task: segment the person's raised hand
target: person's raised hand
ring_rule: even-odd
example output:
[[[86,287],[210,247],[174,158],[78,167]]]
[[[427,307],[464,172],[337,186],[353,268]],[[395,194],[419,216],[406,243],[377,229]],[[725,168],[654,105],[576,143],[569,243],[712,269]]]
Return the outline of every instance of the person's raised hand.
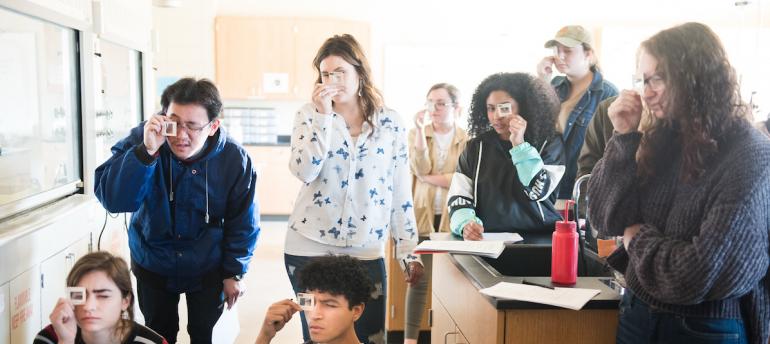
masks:
[[[642,117],[642,108],[643,110],[642,100],[639,94],[635,91],[627,90],[623,90],[615,101],[608,107],[608,116],[614,128],[614,130],[620,134],[624,134],[637,131]]]

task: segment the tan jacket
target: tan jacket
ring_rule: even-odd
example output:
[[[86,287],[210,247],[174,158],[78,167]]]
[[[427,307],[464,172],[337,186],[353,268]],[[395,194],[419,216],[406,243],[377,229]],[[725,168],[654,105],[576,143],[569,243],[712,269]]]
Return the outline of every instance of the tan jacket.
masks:
[[[408,135],[410,168],[413,174],[413,188],[414,208],[419,236],[428,236],[434,226],[434,199],[438,187],[421,181],[416,176],[420,175],[443,174],[450,181],[456,168],[459,156],[463,152],[469,137],[464,129],[457,127],[448,152],[446,162],[441,170],[437,170],[434,166],[437,159],[437,151],[433,142],[433,126],[426,126],[425,133],[428,148],[422,152],[415,149],[416,129],[411,130]],[[448,208],[443,206],[439,231],[444,232],[449,232],[449,223]],[[442,202],[446,204],[446,193]]]

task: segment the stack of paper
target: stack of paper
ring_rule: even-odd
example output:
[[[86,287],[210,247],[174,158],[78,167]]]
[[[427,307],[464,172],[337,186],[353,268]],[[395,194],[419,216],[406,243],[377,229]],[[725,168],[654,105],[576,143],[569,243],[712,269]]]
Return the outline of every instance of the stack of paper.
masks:
[[[495,258],[499,257],[505,248],[504,241],[449,241],[427,240],[421,243],[415,248],[414,253],[419,254],[448,253],[468,254],[484,256]]]
[[[575,310],[579,310],[590,300],[595,296],[600,293],[600,290],[594,289],[566,288],[558,288],[551,289],[535,286],[505,282],[501,282],[493,286],[479,291],[483,294],[498,298],[524,301],[551,305]]]

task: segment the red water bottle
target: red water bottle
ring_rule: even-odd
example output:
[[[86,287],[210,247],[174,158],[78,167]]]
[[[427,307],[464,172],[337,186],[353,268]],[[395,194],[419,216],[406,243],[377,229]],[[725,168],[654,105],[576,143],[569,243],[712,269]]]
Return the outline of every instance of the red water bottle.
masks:
[[[552,239],[552,264],[551,271],[552,283],[564,285],[575,285],[577,277],[578,235],[576,231],[576,222],[569,220],[569,209],[574,202],[571,200],[567,200],[564,212],[564,221],[556,221],[556,229],[553,234]]]

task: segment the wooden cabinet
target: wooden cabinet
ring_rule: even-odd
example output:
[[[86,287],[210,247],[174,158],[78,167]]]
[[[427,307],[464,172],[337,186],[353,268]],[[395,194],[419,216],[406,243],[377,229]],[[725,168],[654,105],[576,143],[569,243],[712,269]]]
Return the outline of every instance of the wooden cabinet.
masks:
[[[386,331],[405,331],[405,308],[407,283],[404,280],[404,275],[400,265],[395,256],[392,241],[389,240],[386,249],[386,269],[388,278],[387,287]],[[430,331],[429,317],[429,313],[431,306],[431,286],[432,282],[429,281],[426,304],[423,313],[420,329],[422,331]]]
[[[295,58],[296,92],[298,99],[309,99],[318,76],[318,72],[312,64],[318,50],[325,40],[336,34],[342,34],[347,33],[353,35],[362,47],[366,55],[368,53],[370,44],[370,33],[368,25],[358,22],[344,21],[340,20],[308,19],[303,19],[296,22]]]
[[[431,310],[432,317],[431,322],[431,343],[435,344],[462,343],[460,342],[468,343],[453,320],[444,306],[439,301],[435,301]]]
[[[564,309],[496,309],[454,264],[447,254],[435,254],[433,262],[433,326],[431,332],[432,343],[452,343],[560,343],[568,339],[570,343],[614,343],[618,316],[618,309],[586,309],[579,311]]]
[[[267,215],[288,215],[292,212],[295,201],[302,183],[297,177],[291,174],[288,168],[290,157],[290,146],[247,146],[245,147],[251,158],[257,172],[257,193],[260,209],[260,214]]]
[[[369,25],[361,22],[328,19],[218,16],[216,20],[215,29],[216,49],[216,80],[224,99],[308,100],[318,74],[312,66],[313,59],[324,40],[335,34],[350,33],[358,40],[365,52],[369,50]]]
[[[217,17],[216,22],[216,75],[218,86],[224,98],[237,99],[261,98],[282,99],[288,99],[291,94],[287,93],[269,94],[263,88],[263,77],[265,73],[274,73],[287,74],[290,79],[294,68],[294,62],[291,53],[294,49],[293,21],[289,19],[271,18],[225,17]],[[289,79],[289,86],[294,81]]]

